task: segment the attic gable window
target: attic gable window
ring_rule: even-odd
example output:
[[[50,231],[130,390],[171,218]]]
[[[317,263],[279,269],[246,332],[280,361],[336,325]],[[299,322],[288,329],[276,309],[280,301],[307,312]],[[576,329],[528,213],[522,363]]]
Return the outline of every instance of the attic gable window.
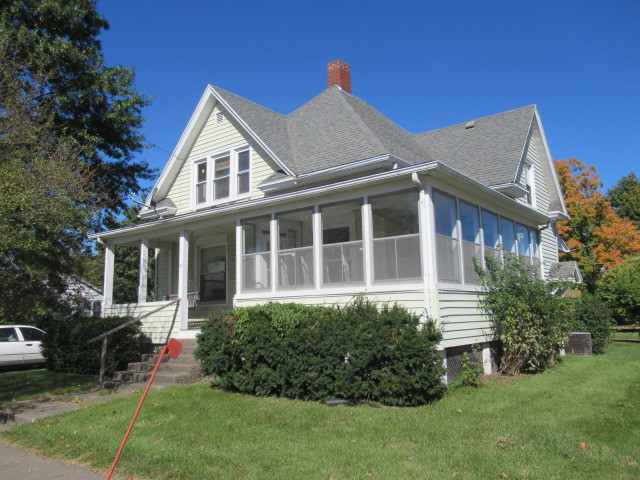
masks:
[[[194,161],[194,169],[193,173],[194,185],[193,195],[195,207],[204,207],[248,197],[250,193],[251,177],[251,150],[247,145],[231,149],[217,152]]]

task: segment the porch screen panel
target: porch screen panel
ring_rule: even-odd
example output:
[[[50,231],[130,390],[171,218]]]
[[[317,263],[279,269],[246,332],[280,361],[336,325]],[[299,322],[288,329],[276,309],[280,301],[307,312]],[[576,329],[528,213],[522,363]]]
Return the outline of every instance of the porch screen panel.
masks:
[[[300,211],[284,213],[277,216],[279,241],[278,252],[278,288],[310,288],[314,286],[313,226],[313,209],[305,209]]]
[[[361,283],[364,281],[362,228],[361,201],[358,201],[325,206],[321,207],[322,231],[323,243],[322,252],[323,262],[322,266],[323,274],[323,283],[328,285]]]
[[[525,225],[517,224],[516,225],[517,247],[518,251],[518,255],[519,259],[523,265],[531,266],[531,242],[529,230]]]
[[[514,222],[506,218],[501,217],[500,221],[502,242],[502,248],[505,262],[516,257],[516,244],[515,227]]]
[[[264,217],[242,220],[243,242],[243,253],[242,257],[243,267],[243,290],[250,291],[264,290],[271,288],[270,281],[271,262],[270,259],[270,216]]]
[[[466,284],[477,284],[478,276],[475,269],[474,260],[482,266],[482,249],[480,235],[480,216],[478,207],[463,201],[460,201],[459,205],[462,239],[463,266],[464,280]]]
[[[372,197],[371,202],[373,234],[374,282],[382,282],[392,280],[415,280],[421,278],[420,242],[419,231],[418,196],[417,192],[412,191],[391,195]]]
[[[461,275],[457,226],[456,198],[434,191],[433,194],[433,201],[435,214],[436,232],[436,254],[438,281],[443,282],[461,283]]]
[[[500,247],[499,222],[499,217],[495,214],[483,210],[481,215],[484,245],[485,252],[485,257],[491,257],[500,262],[501,258]]]

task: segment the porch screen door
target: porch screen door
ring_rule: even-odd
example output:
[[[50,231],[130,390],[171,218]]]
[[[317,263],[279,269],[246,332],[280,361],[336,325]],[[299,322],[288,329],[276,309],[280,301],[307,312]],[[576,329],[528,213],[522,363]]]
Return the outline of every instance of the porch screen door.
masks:
[[[227,270],[226,245],[216,245],[218,246],[205,247],[200,249],[200,302],[226,302],[227,298]]]

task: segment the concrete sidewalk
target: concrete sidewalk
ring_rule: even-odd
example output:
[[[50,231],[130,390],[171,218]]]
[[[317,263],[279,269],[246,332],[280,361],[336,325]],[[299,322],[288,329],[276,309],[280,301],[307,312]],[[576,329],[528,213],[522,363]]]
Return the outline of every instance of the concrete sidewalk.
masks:
[[[51,479],[82,480],[104,479],[106,474],[97,472],[59,460],[44,458],[30,451],[5,444],[0,439],[0,479],[5,480],[47,480]],[[6,423],[0,423],[0,430],[6,430],[22,423],[34,422],[39,419],[60,413],[78,409],[87,404],[104,402],[131,395],[133,391],[117,391],[119,392],[107,395],[99,392],[56,397],[43,401],[26,401],[3,405],[1,410],[8,412],[3,419]]]
[[[0,442],[0,475],[3,480],[45,480],[54,479],[77,480],[94,480],[104,479],[106,475],[101,473],[97,473],[88,469],[66,463],[62,461],[42,458],[33,453],[23,449],[9,446]]]

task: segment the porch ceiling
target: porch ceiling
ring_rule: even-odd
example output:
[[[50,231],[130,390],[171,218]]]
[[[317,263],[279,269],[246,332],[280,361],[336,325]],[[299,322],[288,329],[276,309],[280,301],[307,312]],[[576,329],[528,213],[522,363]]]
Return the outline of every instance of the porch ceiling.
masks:
[[[195,228],[191,229],[192,233],[192,239],[197,240],[220,235],[235,235],[235,224],[231,223],[221,225],[209,226],[202,228]],[[155,235],[147,237],[149,242],[149,247],[154,248],[158,247],[162,244],[178,244],[179,233],[170,233],[168,234]],[[123,243],[118,243],[121,245],[133,247],[138,247],[143,236],[141,234],[140,238]]]

